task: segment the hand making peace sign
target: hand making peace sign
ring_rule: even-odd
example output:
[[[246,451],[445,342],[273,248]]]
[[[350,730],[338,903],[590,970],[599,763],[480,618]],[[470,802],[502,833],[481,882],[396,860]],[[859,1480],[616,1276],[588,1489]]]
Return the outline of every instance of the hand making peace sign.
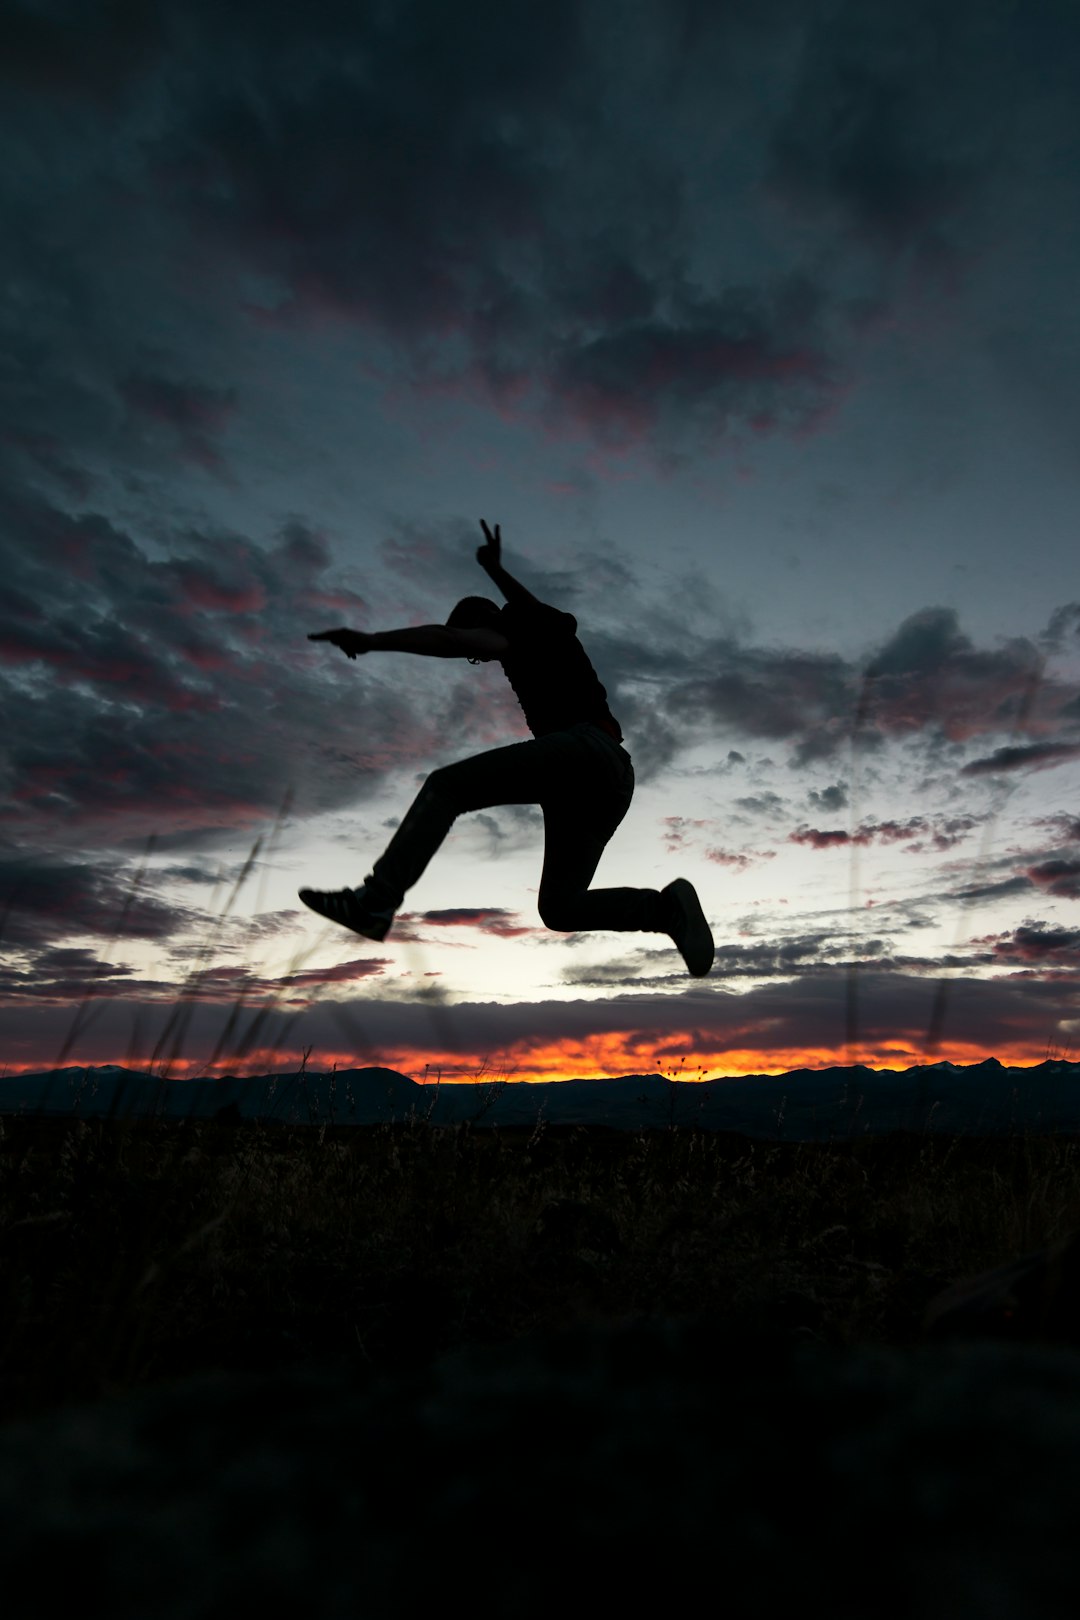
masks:
[[[487,542],[477,550],[476,557],[481,566],[487,568],[501,566],[501,540],[500,525],[496,523],[493,535],[485,520],[479,520]]]

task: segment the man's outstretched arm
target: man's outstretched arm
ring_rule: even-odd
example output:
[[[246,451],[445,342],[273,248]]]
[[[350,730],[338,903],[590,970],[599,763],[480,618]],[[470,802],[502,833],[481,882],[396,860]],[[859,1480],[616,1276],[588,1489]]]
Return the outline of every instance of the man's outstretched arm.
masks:
[[[476,557],[481,566],[501,591],[508,602],[518,601],[538,604],[538,599],[501,566],[501,540],[500,525],[496,524],[493,534],[484,520],[479,520],[487,542],[477,550]]]
[[[327,641],[337,646],[351,658],[374,651],[397,651],[444,658],[461,658],[498,659],[508,646],[507,639],[495,630],[453,628],[443,625],[427,625],[373,633],[361,632],[345,628],[309,634],[307,639]]]

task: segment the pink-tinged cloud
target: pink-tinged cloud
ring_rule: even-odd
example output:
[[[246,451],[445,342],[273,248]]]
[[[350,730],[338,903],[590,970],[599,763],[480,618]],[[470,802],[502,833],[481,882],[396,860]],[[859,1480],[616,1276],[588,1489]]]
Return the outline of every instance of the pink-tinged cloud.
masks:
[[[213,388],[195,384],[180,384],[160,377],[133,375],[119,385],[120,394],[130,408],[147,419],[169,427],[176,433],[184,457],[211,471],[221,472],[224,465],[220,453],[209,441],[225,432],[236,405],[235,390]]]
[[[743,871],[757,864],[758,862],[775,858],[776,851],[769,850],[749,852],[732,852],[717,848],[708,848],[706,852],[706,858],[713,863]]]
[[[675,815],[662,818],[662,824],[665,829],[663,836],[665,847],[672,852],[686,847],[688,840],[692,838],[694,831],[700,831],[711,824],[705,819],[692,819]]]
[[[259,323],[368,329],[392,344],[407,388],[430,396],[462,391],[515,418],[532,410],[550,433],[581,432],[609,448],[651,446],[658,435],[677,449],[689,435],[712,442],[733,423],[753,418],[759,431],[816,431],[838,398],[832,300],[804,274],[777,272],[763,288],[740,286],[724,256],[691,288],[686,269],[696,234],[695,216],[684,200],[681,173],[655,146],[643,163],[626,159],[625,137],[563,94],[585,39],[578,7],[549,0],[509,26],[489,9],[470,22],[465,7],[447,39],[438,11],[351,24],[349,50],[310,79],[258,80],[253,96],[227,84],[145,146],[151,177],[168,208],[185,207],[207,253],[250,264],[281,285],[275,307],[251,309]],[[633,200],[611,210],[593,193],[592,169],[605,144]],[[569,143],[591,148],[582,164],[552,163],[550,152]],[[472,65],[484,60],[486,92],[479,102],[472,90]],[[368,63],[360,93],[354,63]],[[430,26],[438,43],[420,44]]]
[[[906,843],[910,852],[921,853],[928,839],[938,850],[948,849],[961,840],[981,819],[973,816],[931,818],[916,816],[903,821],[861,822],[852,834],[843,830],[821,830],[804,826],[789,835],[789,841],[819,849],[848,844],[865,847],[876,841],[884,844]]]
[[[1047,829],[1054,837],[1057,842],[1066,843],[1075,842],[1080,843],[1080,818],[1059,812],[1053,815],[1037,818],[1034,824],[1039,827]]]
[[[993,940],[992,953],[994,959],[1004,963],[1035,963],[1049,967],[1080,969],[1080,930],[1061,927],[1048,928],[1042,923],[1021,925],[1010,935],[998,936]]]
[[[711,436],[726,428],[730,419],[751,415],[762,432],[774,425],[797,425],[806,410],[820,408],[820,391],[828,386],[828,366],[823,355],[809,346],[784,347],[767,328],[761,315],[754,316],[759,329],[750,335],[732,335],[722,328],[746,316],[719,303],[710,312],[712,323],[680,325],[655,321],[617,329],[567,349],[550,379],[545,419],[549,432],[560,433],[569,420],[582,425],[602,444],[624,447],[653,439],[666,413],[704,417],[705,431]],[[763,394],[775,402],[764,410],[753,405]]]
[[[789,835],[789,841],[798,844],[817,849],[822,849],[840,846],[853,842],[851,835],[841,830],[820,830],[812,828],[800,828]]]
[[[236,578],[227,579],[209,563],[187,558],[171,560],[164,566],[177,591],[173,605],[176,611],[183,614],[195,609],[211,612],[235,614],[262,612],[267,605],[268,595],[265,583],[244,569],[245,556],[242,550],[229,559]]]
[[[222,705],[217,695],[185,687],[177,680],[167,662],[125,628],[108,625],[89,616],[85,622],[63,617],[34,629],[29,625],[9,625],[0,632],[0,659],[16,668],[42,664],[64,683],[80,682],[109,692],[137,693],[140,702],[157,704],[173,713],[215,713]]]
[[[390,958],[374,957],[355,959],[321,968],[283,975],[276,983],[281,986],[299,988],[334,983],[346,983],[384,975],[388,969],[396,965]]]
[[[517,920],[517,915],[500,908],[449,908],[424,912],[421,916],[420,921],[439,927],[471,928],[502,938],[514,938],[537,932],[536,926],[527,926]]]
[[[902,822],[890,821],[861,823],[854,836],[854,842],[864,845],[876,841],[883,843],[905,843],[910,853],[922,853],[928,841],[939,852],[956,846],[982,819],[971,815],[955,817],[912,817]]]
[[[910,615],[882,647],[866,669],[858,699],[856,725],[861,732],[900,735],[936,726],[949,741],[958,743],[981,736],[1021,731],[1036,737],[1059,728],[1057,713],[1064,701],[1075,694],[1075,688],[1048,676],[1036,648],[1026,640],[1014,639],[990,651],[978,650],[961,630],[954,609],[934,607]],[[974,761],[962,768],[965,774],[1016,768],[1025,764],[1049,763],[1080,751],[1051,741],[1000,748],[990,759]]]
[[[873,837],[883,842],[898,842],[910,840],[927,829],[925,819],[921,817],[914,817],[905,822],[888,821],[865,826],[861,824],[856,835],[856,842],[869,843]]]
[[[233,669],[236,662],[235,654],[223,643],[193,639],[189,643],[178,637],[176,645],[177,652],[183,656],[191,669],[201,674],[219,674]]]
[[[1025,868],[1025,875],[1036,885],[1050,895],[1065,898],[1080,898],[1080,860],[1050,859]]]
[[[350,628],[363,628],[370,611],[365,598],[352,591],[343,588],[335,591],[307,591],[302,598],[304,611],[348,624]],[[336,628],[336,623],[326,627]]]

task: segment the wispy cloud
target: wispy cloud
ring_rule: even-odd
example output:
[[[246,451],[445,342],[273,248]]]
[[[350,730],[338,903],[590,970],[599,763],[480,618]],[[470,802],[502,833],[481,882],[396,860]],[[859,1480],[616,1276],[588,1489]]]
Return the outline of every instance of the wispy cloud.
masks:
[[[253,1053],[276,1067],[311,1046],[313,1067],[383,1065],[422,1075],[425,1063],[442,1068],[448,1078],[472,1079],[483,1069],[534,1079],[673,1070],[680,1063],[692,1073],[763,1073],[849,1061],[902,1068],[927,1059],[927,1042],[937,980],[934,973],[917,974],[866,960],[858,966],[858,1047],[848,1045],[849,965],[841,960],[806,974],[791,952],[772,979],[735,996],[710,986],[659,996],[646,989],[589,1001],[431,1005],[432,1023],[422,997],[366,998],[351,1004],[286,1006],[279,1023],[274,1054]],[[1039,937],[1036,929],[995,954],[1005,973],[990,978],[958,977],[951,980],[946,1019],[934,1057],[973,1062],[990,1053],[1014,1062],[1039,1062],[1050,1042],[1067,1043],[1075,1023],[1076,953],[1072,935]],[[79,1061],[113,1061],[129,1047],[137,998],[110,997],[86,1035]],[[23,1004],[7,1013],[9,1063],[26,1069],[20,1054],[54,1049],[56,1009]],[[228,1015],[224,993],[199,1013],[199,1049],[187,1053],[195,1073]],[[144,1041],[153,1041],[157,1026],[144,1008]]]

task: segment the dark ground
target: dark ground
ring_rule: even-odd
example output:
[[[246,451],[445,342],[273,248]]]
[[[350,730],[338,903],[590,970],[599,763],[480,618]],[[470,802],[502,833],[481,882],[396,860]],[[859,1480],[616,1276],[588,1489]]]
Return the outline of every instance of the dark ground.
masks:
[[[1076,1524],[1080,1521],[1080,1356],[1071,1350],[989,1344],[841,1350],[732,1342],[710,1323],[580,1330],[485,1352],[456,1352],[408,1378],[356,1389],[345,1367],[322,1365],[268,1375],[212,1374],[11,1426],[0,1435],[0,1574],[11,1619],[67,1612],[76,1582],[79,1614],[143,1617],[266,1615],[393,1616],[464,1607],[470,1615],[548,1617],[557,1609],[637,1613],[705,1605],[730,1614],[814,1611],[839,1616],[1073,1618],[1078,1596]]]
[[[400,1128],[327,1134],[214,1127],[7,1123],[0,1154],[0,1282],[5,1303],[0,1441],[0,1582],[6,1617],[77,1611],[127,1620],[254,1613],[381,1617],[465,1605],[471,1615],[545,1616],[557,1605],[629,1610],[691,1602],[740,1612],[809,1606],[831,1616],[1073,1617],[1080,1597],[1080,1359],[1073,1229],[1080,1225],[1080,1171],[1075,1140],[954,1141],[899,1137],[810,1148],[673,1132],[491,1133]],[[1049,1254],[953,1303],[928,1329],[928,1309],[947,1283],[1044,1246]]]

